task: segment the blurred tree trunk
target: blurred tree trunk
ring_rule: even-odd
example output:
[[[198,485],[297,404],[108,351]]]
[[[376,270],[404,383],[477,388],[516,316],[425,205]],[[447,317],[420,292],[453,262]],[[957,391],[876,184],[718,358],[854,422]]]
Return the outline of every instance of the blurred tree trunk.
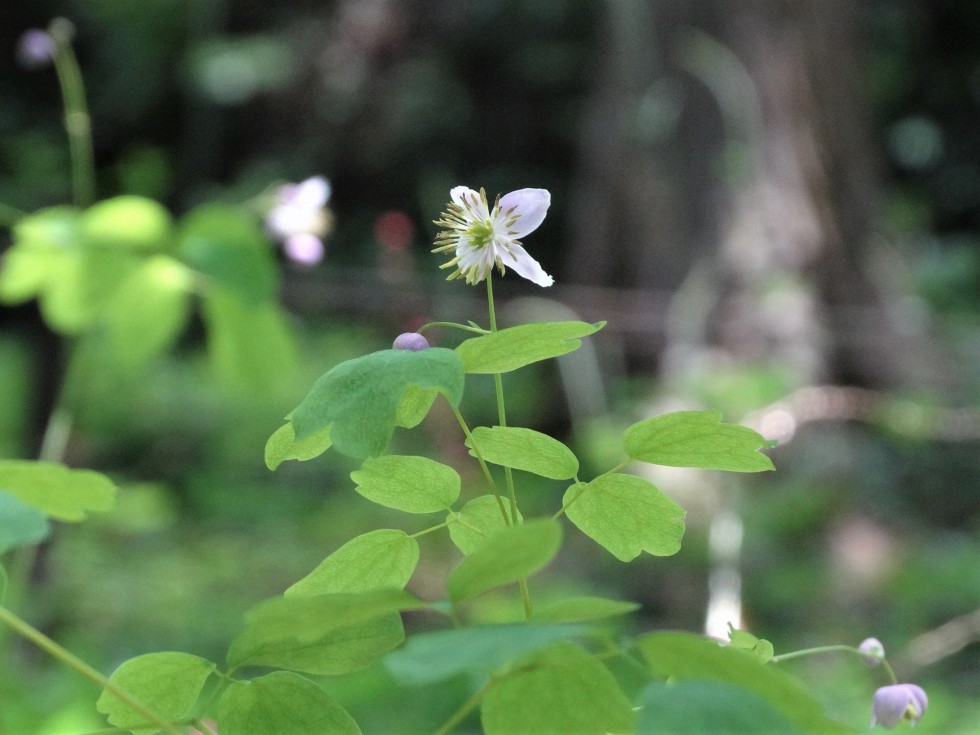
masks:
[[[603,65],[597,71],[583,135],[572,259],[574,280],[680,290],[668,322],[667,371],[686,368],[694,352],[719,351],[738,363],[789,365],[803,383],[829,379],[883,387],[912,384],[937,387],[947,376],[914,319],[902,313],[903,301],[884,281],[876,233],[881,186],[867,100],[861,88],[861,5],[844,0],[712,0],[708,2],[621,0],[607,4]]]

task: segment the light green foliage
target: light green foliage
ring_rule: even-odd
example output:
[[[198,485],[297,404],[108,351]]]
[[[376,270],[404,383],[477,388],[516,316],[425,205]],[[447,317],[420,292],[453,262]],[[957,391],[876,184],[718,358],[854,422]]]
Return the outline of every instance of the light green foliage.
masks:
[[[581,345],[580,337],[591,335],[603,327],[605,322],[589,323],[569,321],[568,322],[538,323],[516,326],[493,333],[468,339],[455,348],[462,359],[467,373],[488,374],[509,372],[535,362],[562,355],[575,350]]]
[[[407,384],[396,413],[396,425],[405,428],[413,428],[422,422],[430,410],[435,399],[440,392],[436,389],[424,389],[414,384]]]
[[[115,502],[116,486],[110,479],[99,473],[88,470],[73,470],[59,464],[21,460],[0,460],[0,489],[7,490],[24,502],[40,510],[52,519],[63,521],[80,521],[89,513],[109,510]]]
[[[360,735],[360,728],[347,712],[317,685],[300,675],[288,672],[274,672],[250,681],[233,683],[223,694],[219,707],[219,727],[222,735],[311,735]]]
[[[624,448],[632,459],[661,465],[745,472],[754,472],[774,469],[770,459],[757,450],[767,445],[766,440],[756,432],[746,427],[722,423],[720,411],[687,411],[666,414],[637,423],[628,428],[624,436]]]
[[[601,545],[621,561],[630,561],[644,551],[653,555],[664,556],[674,554],[679,550],[684,530],[684,510],[648,481],[637,476],[614,473],[600,476],[591,482],[574,484],[566,492],[563,500],[566,516],[584,533]]]
[[[416,567],[420,555],[417,541],[400,530],[390,529],[379,529],[359,536],[349,541],[328,556],[309,574],[286,590],[285,595],[307,596],[338,592],[358,592],[387,589],[401,589],[406,585]]]
[[[483,459],[488,462],[529,472],[552,479],[570,479],[576,475],[579,465],[577,459],[570,449],[561,442],[545,434],[525,428],[495,426],[474,428],[471,438],[467,438],[466,443],[471,455],[478,456],[474,448],[474,443]]]
[[[516,733],[534,733],[538,735],[597,735],[633,732],[635,718],[630,701],[623,693],[612,674],[593,656],[574,644],[560,642],[515,661],[510,672],[494,680],[482,702],[482,722],[486,735],[512,735]]]
[[[741,630],[736,630],[729,622],[729,634],[730,644],[732,648],[746,652],[753,656],[761,663],[766,663],[772,659],[774,652],[773,645],[768,640],[760,639],[752,634]]]
[[[447,516],[446,521],[449,534],[452,541],[464,554],[469,555],[475,551],[495,532],[507,527],[500,509],[500,504],[494,495],[481,495],[467,502],[459,512],[450,512]],[[522,518],[518,510],[518,519]]]
[[[549,604],[535,607],[532,619],[538,622],[575,622],[596,620],[623,615],[634,612],[640,608],[639,603],[589,596],[559,599]]]
[[[641,708],[638,718],[637,735],[755,735],[762,733],[785,735],[802,735],[803,731],[795,726],[774,706],[758,695],[719,681],[687,681],[678,683],[653,683],[644,690],[639,701]]]
[[[388,455],[381,457],[367,459],[357,471],[351,473],[351,478],[356,484],[357,492],[366,498],[381,505],[410,513],[430,513],[448,510],[460,495],[461,479],[457,472],[448,466],[424,457],[413,456]]]
[[[16,548],[36,543],[46,538],[49,532],[49,527],[47,516],[36,507],[25,502],[15,495],[5,490],[0,490],[0,553]]]
[[[701,680],[722,682],[759,696],[775,708],[796,727],[808,733],[845,733],[853,731],[826,717],[820,704],[792,677],[770,664],[763,664],[754,656],[730,647],[723,647],[713,641],[692,634],[678,633],[657,633],[647,635],[637,640],[636,645],[646,661],[652,676],[684,682]]]
[[[464,673],[479,676],[485,676],[511,660],[559,640],[563,640],[585,633],[586,627],[572,625],[517,623],[513,624],[487,625],[422,633],[411,637],[402,648],[387,655],[384,660],[385,667],[401,683],[408,686],[417,686],[436,682]]]
[[[379,455],[386,449],[399,418],[398,411],[402,398],[409,386],[435,390],[442,394],[455,406],[461,401],[464,379],[462,361],[451,349],[434,348],[416,352],[401,350],[383,350],[339,364],[317,380],[310,392],[291,415],[296,438],[301,439],[329,427],[334,445],[340,453],[359,458]]]
[[[208,678],[216,668],[214,664],[202,658],[185,653],[175,652],[160,652],[142,655],[128,660],[119,666],[110,677],[110,681],[168,722],[185,718],[190,714]],[[155,727],[136,727],[146,724],[146,717],[133,709],[108,690],[103,690],[96,704],[98,711],[106,714],[111,725],[141,735],[147,735],[158,731]]]
[[[546,519],[508,527],[496,532],[451,572],[448,579],[448,588],[450,599],[457,603],[470,599],[494,588],[533,574],[550,562],[560,548],[562,533],[557,521]]]
[[[86,242],[96,248],[162,251],[171,246],[172,228],[172,218],[163,206],[154,200],[137,196],[118,196],[95,204],[85,211],[79,221],[79,233]]]
[[[0,604],[3,604],[9,580],[8,575],[3,565],[0,565]]]
[[[269,437],[266,444],[264,455],[266,466],[273,471],[284,461],[293,459],[301,461],[305,461],[316,457],[325,452],[332,444],[329,427],[320,430],[301,440],[296,440],[292,422],[288,421]]]
[[[251,610],[246,617],[246,629],[232,642],[227,660],[234,669],[246,665],[265,665],[314,674],[346,673],[368,665],[381,655],[398,645],[405,637],[397,611],[423,608],[426,604],[402,590],[375,590],[359,593],[340,593],[309,596],[295,595],[267,600]]]

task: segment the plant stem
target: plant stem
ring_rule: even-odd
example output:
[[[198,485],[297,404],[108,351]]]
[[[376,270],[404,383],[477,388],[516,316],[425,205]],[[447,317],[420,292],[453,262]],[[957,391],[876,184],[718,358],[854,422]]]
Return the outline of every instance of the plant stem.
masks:
[[[451,406],[455,416],[470,444],[472,446],[479,464],[497,502],[506,525],[513,525],[513,521],[507,511],[502,498],[487,464],[482,455],[477,444],[473,439],[471,432],[460,411],[455,406]]]
[[[20,618],[4,606],[0,606],[0,620],[16,632],[36,645],[46,652],[103,689],[111,693],[159,729],[171,735],[183,735],[181,730],[172,723],[162,718],[152,710],[104,676],[88,664]]]
[[[837,645],[829,645],[804,649],[774,656],[770,660],[771,663],[779,663],[788,660],[813,655],[830,652],[846,652],[854,654],[864,659],[868,655],[855,647],[839,644]],[[882,666],[892,683],[897,684],[898,681],[894,671],[886,659],[883,656],[880,660]]]
[[[474,333],[481,335],[485,335],[489,333],[488,331],[478,327],[451,322],[443,322],[439,321],[435,322],[430,322],[423,325],[416,330],[420,333],[431,327],[443,327],[454,328]]]
[[[91,122],[86,101],[84,85],[79,66],[71,45],[71,26],[66,20],[56,20],[48,30],[56,45],[54,63],[61,90],[65,115],[64,123],[68,137],[71,160],[74,203],[81,208],[93,203],[95,191],[94,159],[91,132]]]

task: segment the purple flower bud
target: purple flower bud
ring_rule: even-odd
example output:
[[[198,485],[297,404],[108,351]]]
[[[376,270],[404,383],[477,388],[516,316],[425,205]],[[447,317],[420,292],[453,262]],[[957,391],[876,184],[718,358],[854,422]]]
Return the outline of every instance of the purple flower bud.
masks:
[[[44,68],[53,62],[56,51],[56,46],[54,41],[48,33],[39,29],[29,29],[22,34],[17,44],[16,57],[19,64],[26,69],[32,70]]]
[[[922,718],[928,705],[928,699],[923,689],[916,685],[907,683],[882,687],[877,690],[874,695],[871,727],[878,725],[890,729],[904,720],[909,720],[914,724],[919,722]]]
[[[429,344],[425,337],[421,334],[412,332],[400,334],[393,342],[392,348],[398,350],[420,351],[429,348]]]
[[[313,265],[319,262],[324,257],[324,248],[322,240],[314,235],[307,233],[298,233],[288,237],[284,242],[284,251],[291,260],[304,265]]]
[[[865,639],[858,648],[862,655],[862,659],[868,667],[876,667],[880,665],[885,656],[883,645],[878,639],[873,637]]]

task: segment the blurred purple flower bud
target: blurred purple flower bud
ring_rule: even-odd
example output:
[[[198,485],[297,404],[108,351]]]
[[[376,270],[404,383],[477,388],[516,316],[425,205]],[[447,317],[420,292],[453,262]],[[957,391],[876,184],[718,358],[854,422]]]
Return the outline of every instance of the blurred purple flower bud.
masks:
[[[393,342],[392,348],[398,350],[420,351],[429,348],[429,343],[423,335],[413,332],[400,334]]]
[[[862,659],[868,667],[875,667],[880,665],[885,656],[883,645],[878,639],[872,637],[866,639],[859,645],[858,649],[862,655]]]
[[[33,70],[43,68],[53,63],[56,51],[56,46],[54,41],[48,33],[39,29],[29,29],[22,34],[17,44],[16,57],[19,64],[26,69]]]
[[[323,243],[317,236],[307,233],[298,233],[288,237],[284,242],[283,247],[286,254],[291,260],[304,265],[312,265],[322,260],[324,253]]]
[[[928,705],[928,699],[923,689],[916,685],[907,683],[882,687],[877,690],[874,695],[871,727],[878,725],[890,729],[905,720],[909,720],[913,725],[919,722],[922,718]]]

